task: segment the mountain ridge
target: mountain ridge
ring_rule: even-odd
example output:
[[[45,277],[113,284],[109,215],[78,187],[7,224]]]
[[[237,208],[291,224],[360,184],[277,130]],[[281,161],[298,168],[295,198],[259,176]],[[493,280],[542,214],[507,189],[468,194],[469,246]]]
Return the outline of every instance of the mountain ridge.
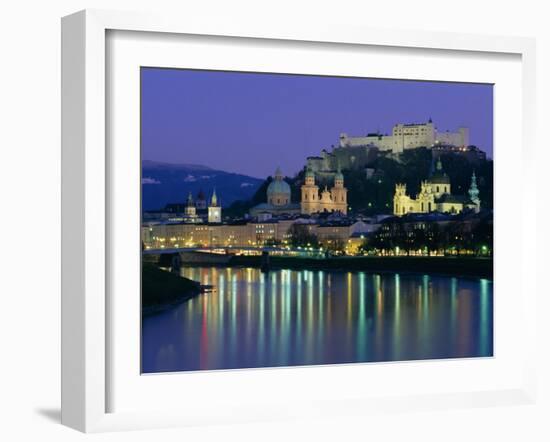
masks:
[[[141,181],[142,191],[142,210],[159,210],[172,203],[185,203],[190,191],[195,199],[198,192],[202,190],[209,198],[215,188],[223,207],[227,207],[237,200],[246,200],[252,197],[264,180],[242,174],[225,171],[198,164],[175,164],[146,160],[142,160],[142,177]]]

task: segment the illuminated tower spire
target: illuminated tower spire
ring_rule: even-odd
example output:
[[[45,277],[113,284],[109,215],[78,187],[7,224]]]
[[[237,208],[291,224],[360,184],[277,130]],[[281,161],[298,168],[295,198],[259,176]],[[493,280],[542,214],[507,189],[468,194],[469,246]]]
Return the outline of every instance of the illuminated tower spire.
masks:
[[[468,192],[471,200],[476,203],[479,202],[479,191],[477,187],[477,186],[475,171],[472,174],[471,180],[471,184]]]
[[[211,206],[213,207],[217,207],[218,205],[218,201],[215,188],[214,188],[211,200]]]
[[[222,209],[218,202],[217,194],[215,188],[212,195],[211,203],[208,207],[208,223],[222,223]]]
[[[480,206],[479,191],[477,187],[476,176],[474,171],[471,178],[471,184],[468,193],[472,202],[476,205],[475,209],[476,213],[480,211]]]

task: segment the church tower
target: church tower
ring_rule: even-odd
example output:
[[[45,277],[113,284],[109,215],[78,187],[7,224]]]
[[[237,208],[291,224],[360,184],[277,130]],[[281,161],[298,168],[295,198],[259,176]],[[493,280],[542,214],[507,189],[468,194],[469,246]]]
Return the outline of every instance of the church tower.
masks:
[[[208,210],[208,222],[211,223],[221,223],[221,207],[218,203],[218,201],[215,189],[214,189],[210,204],[209,203]]]
[[[471,184],[468,192],[470,199],[475,205],[476,207],[474,212],[479,213],[480,209],[480,205],[479,192],[477,185],[475,171],[472,174],[471,180]]]
[[[407,194],[406,189],[406,184],[395,184],[394,203],[394,212],[393,210],[394,215],[401,216],[405,214],[409,211],[410,199]]]
[[[432,192],[436,198],[439,198],[446,194],[451,194],[451,188],[450,179],[448,175],[443,171],[442,161],[439,157],[436,162],[435,171],[429,180],[429,184],[431,182]]]
[[[187,203],[185,209],[185,215],[188,217],[192,218],[196,217],[196,209],[191,192],[190,191],[187,199]]]
[[[315,183],[315,176],[313,171],[309,167],[305,174],[305,183],[301,187],[301,214],[311,214],[319,211],[320,209],[319,205],[320,203],[318,186]]]
[[[331,190],[331,194],[333,205],[332,210],[340,212],[345,215],[347,214],[347,190],[344,186],[344,178],[341,172],[340,168],[338,168],[338,171],[335,176],[334,186]]]

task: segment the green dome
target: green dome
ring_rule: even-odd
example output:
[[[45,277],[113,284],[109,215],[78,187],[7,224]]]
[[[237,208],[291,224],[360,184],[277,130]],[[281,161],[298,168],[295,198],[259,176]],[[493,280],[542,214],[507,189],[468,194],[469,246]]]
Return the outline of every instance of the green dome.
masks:
[[[286,194],[290,195],[291,191],[290,187],[288,183],[282,179],[274,179],[269,185],[267,189],[267,193],[268,195],[277,194]]]

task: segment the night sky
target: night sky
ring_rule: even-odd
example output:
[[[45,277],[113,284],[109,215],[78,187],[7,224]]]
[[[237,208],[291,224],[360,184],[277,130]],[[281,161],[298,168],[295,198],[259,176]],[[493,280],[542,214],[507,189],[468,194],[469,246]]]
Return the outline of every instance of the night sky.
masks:
[[[226,171],[264,178],[280,166],[285,174],[291,176],[303,166],[307,156],[318,155],[322,149],[337,145],[339,134],[345,132],[352,136],[364,135],[368,132],[390,133],[394,123],[424,123],[431,117],[439,131],[455,131],[460,126],[470,127],[470,142],[485,150],[491,158],[493,151],[493,89],[491,85],[331,77],[147,68],[142,68],[141,73],[142,159],[173,163],[199,164]]]

